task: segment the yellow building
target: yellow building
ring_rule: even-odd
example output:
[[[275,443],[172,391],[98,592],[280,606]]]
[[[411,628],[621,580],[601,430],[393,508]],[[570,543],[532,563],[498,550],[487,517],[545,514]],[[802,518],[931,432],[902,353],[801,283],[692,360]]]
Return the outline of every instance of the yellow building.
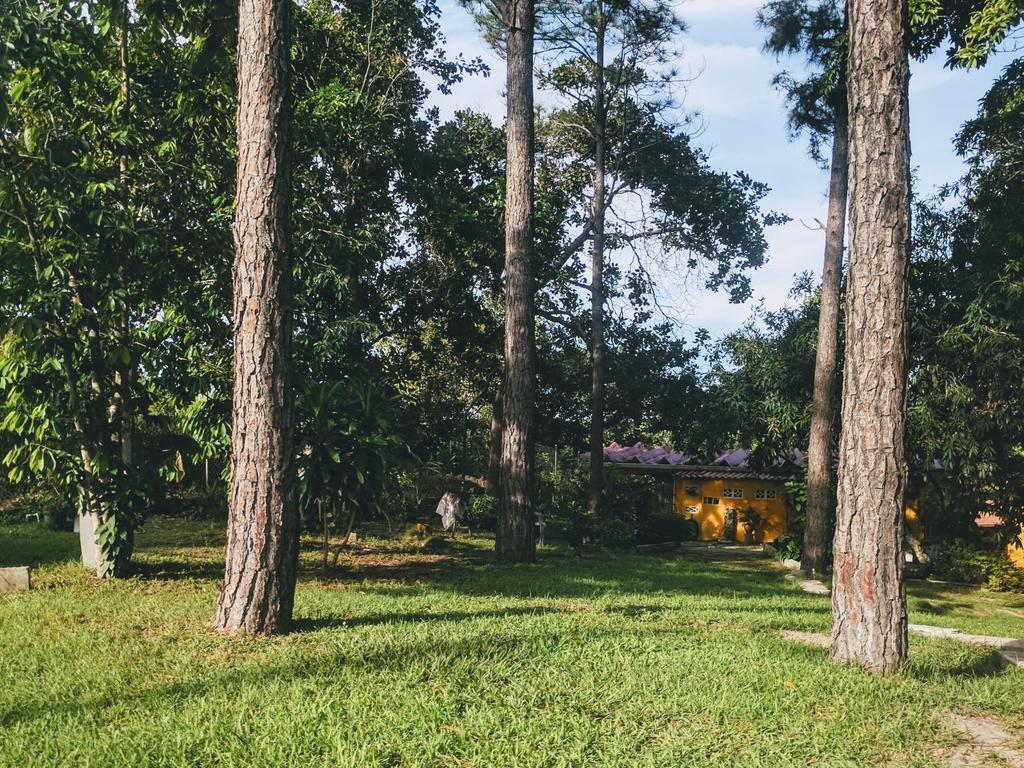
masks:
[[[791,455],[766,465],[755,461],[750,451],[741,448],[718,453],[712,458],[691,456],[664,446],[649,448],[640,442],[632,446],[622,446],[615,442],[604,448],[605,465],[616,470],[664,478],[665,496],[673,511],[697,521],[700,540],[750,541],[761,544],[775,541],[787,532],[790,506],[787,502],[787,481],[804,479],[804,454],[798,450]],[[919,499],[913,498],[906,501],[905,519],[908,532],[919,541],[924,541],[925,533]],[[979,515],[975,523],[982,530],[1002,525],[1002,520],[988,511]],[[1024,568],[1024,549],[1011,542],[1006,548],[1007,554],[1016,565]],[[745,519],[755,521],[753,526],[744,526]],[[1020,538],[1024,542],[1024,527]]]
[[[1004,525],[1004,521],[998,515],[986,510],[978,515],[975,521],[976,526],[984,531],[989,531],[1000,528]],[[1024,547],[1018,546],[1017,541],[1011,541],[1006,546],[1006,553],[1010,560],[1019,568],[1024,568]],[[1021,542],[1024,542],[1024,526],[1022,526],[1018,537]]]
[[[702,469],[684,472],[674,478],[674,510],[697,521],[700,540],[722,540],[747,541],[745,520],[752,520],[756,523],[750,526],[752,543],[774,542],[786,532],[788,524],[788,509],[785,496],[786,491],[783,478],[763,475],[756,478],[738,478],[735,473],[729,473],[720,469]],[[702,473],[699,477],[692,476],[698,472]]]
[[[750,451],[741,448],[722,452],[711,458],[689,456],[666,447],[647,448],[642,442],[628,447],[613,443],[604,449],[606,463],[617,470],[665,478],[674,511],[697,521],[700,541],[718,540],[760,543],[774,542],[787,532],[790,511],[786,482],[804,478],[804,454],[799,451],[766,465],[755,462]],[[906,520],[909,532],[921,541],[924,533],[916,498],[907,501]],[[1010,556],[1024,563],[1024,550],[1015,550]],[[747,526],[743,521],[752,519],[755,524]]]
[[[692,518],[698,523],[700,540],[725,540],[742,542],[748,540],[758,543],[773,542],[786,532],[789,514],[786,499],[786,482],[803,476],[803,455],[799,452],[762,467],[756,466],[749,451],[742,449],[721,452],[711,459],[689,456],[665,447],[648,448],[641,443],[626,447],[613,443],[604,449],[605,460],[619,470],[665,478],[667,484],[671,484],[672,507],[675,512]]]
[[[1007,553],[1013,563],[1019,568],[1024,568],[1024,549],[1015,543],[1011,543],[1006,546]],[[1024,527],[1022,527],[1021,536],[1024,537]]]

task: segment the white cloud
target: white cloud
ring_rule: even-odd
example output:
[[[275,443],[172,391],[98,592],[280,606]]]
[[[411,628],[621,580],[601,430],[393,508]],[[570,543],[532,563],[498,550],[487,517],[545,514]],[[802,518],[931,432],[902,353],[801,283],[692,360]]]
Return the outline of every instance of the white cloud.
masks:
[[[441,12],[441,26],[446,39],[444,47],[451,58],[460,55],[468,61],[479,57],[490,69],[489,77],[469,76],[461,83],[455,85],[451,94],[443,94],[435,89],[430,103],[439,108],[442,121],[449,118],[457,111],[467,109],[484,112],[497,124],[503,123],[505,115],[504,87],[505,81],[505,63],[485,43],[471,15],[454,0],[442,0],[439,5]]]
[[[930,91],[946,86],[957,77],[957,73],[944,66],[944,59],[938,56],[932,56],[923,62],[911,61],[911,70],[910,91],[912,102],[922,97]]]
[[[794,274],[808,270],[820,275],[823,234],[805,227],[825,218],[827,178],[806,157],[804,143],[787,143],[784,102],[771,86],[771,78],[780,65],[760,52],[763,34],[752,21],[763,0],[679,0],[675,9],[692,24],[683,41],[682,75],[697,76],[686,89],[684,108],[703,113],[706,131],[697,138],[698,145],[711,150],[711,164],[721,169],[743,169],[773,188],[763,207],[789,214],[794,221],[766,232],[770,256],[768,264],[751,275],[755,299],[744,305],[730,305],[726,296],[705,291],[698,276],[687,279],[677,274],[658,275],[665,302],[687,327],[706,327],[718,336],[741,325],[762,297],[768,308],[775,309],[786,303]],[[936,185],[955,179],[962,171],[962,164],[953,152],[949,141],[963,121],[977,112],[977,100],[991,83],[993,72],[1002,60],[980,72],[948,71],[940,54],[923,63],[913,63],[911,90],[913,162],[918,169],[919,192],[927,196]],[[504,120],[504,62],[485,46],[474,21],[454,0],[441,0],[442,28],[448,39],[446,50],[472,58],[480,55],[491,67],[491,77],[470,77],[449,96],[436,94],[431,100],[446,118],[458,109],[471,108],[487,112],[498,125]],[[799,70],[799,61],[786,61],[783,65]]]
[[[745,22],[763,5],[764,0],[681,0],[676,7],[677,11],[688,17],[721,16],[732,14],[741,14]]]
[[[687,108],[711,116],[725,116],[734,117],[752,114],[777,107],[778,99],[770,85],[774,70],[770,62],[754,47],[723,44],[704,44],[692,42],[685,47],[685,73],[694,80],[688,84],[684,103]]]

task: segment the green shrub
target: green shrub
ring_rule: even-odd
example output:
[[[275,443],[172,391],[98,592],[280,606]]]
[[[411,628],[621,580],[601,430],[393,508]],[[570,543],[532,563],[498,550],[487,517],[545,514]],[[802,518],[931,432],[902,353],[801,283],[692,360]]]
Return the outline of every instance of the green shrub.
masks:
[[[641,522],[637,529],[635,539],[637,544],[652,544],[673,541],[691,541],[697,538],[699,527],[695,521],[675,513],[661,513],[652,516]]]
[[[459,523],[473,529],[494,530],[497,522],[497,509],[498,505],[496,497],[486,494],[478,494],[471,497],[468,504],[463,506],[462,515]]]
[[[792,535],[787,534],[774,543],[776,549],[778,558],[783,561],[788,559],[800,561],[802,557],[802,538]]]
[[[586,538],[593,542],[595,538],[592,522],[587,515],[586,492],[588,479],[587,474],[580,466],[571,464],[558,471],[548,471],[540,473],[538,488],[537,511],[544,519],[547,525],[545,538],[550,541],[555,539],[559,533],[566,536],[573,547],[580,547]]]
[[[958,540],[945,548],[942,552],[932,559],[932,574],[941,579],[983,585],[998,591],[1011,591],[1024,593],[1024,570],[1017,568],[1004,552],[993,552],[978,549]]]

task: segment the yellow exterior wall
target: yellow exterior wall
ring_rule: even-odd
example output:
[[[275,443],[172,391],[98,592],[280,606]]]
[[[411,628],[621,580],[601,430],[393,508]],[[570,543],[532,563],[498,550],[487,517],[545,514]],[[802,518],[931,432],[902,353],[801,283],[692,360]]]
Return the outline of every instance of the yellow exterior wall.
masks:
[[[919,509],[919,499],[911,499],[906,502],[905,520],[910,533],[920,541],[924,542],[924,530]],[[1006,551],[1009,558],[1017,567],[1024,568],[1024,548],[1018,547],[1013,541],[1006,546]],[[1022,527],[1021,536],[1024,540],[1024,525]]]
[[[750,506],[758,511],[763,521],[754,538],[755,543],[772,542],[785,532],[788,519],[788,512],[785,501],[785,486],[779,481],[723,480],[697,480],[675,477],[674,509],[678,513],[694,517],[700,527],[699,540],[718,540],[723,534],[725,510],[729,508],[737,509],[737,515]],[[754,499],[757,489],[775,490],[776,499]],[[743,498],[725,498],[722,491],[726,488],[737,488],[743,491]],[[744,541],[744,529],[742,524],[737,524],[736,541]],[[719,503],[714,505],[703,504],[704,497],[717,498]],[[691,496],[685,492],[688,486],[697,486],[697,493]],[[698,510],[696,515],[687,514],[686,509],[692,506]]]
[[[1024,568],[1024,548],[1017,546],[1015,542],[1012,542],[1007,545],[1007,553],[1011,561],[1019,568]],[[1024,526],[1022,526],[1021,533],[1021,539],[1024,540]]]
[[[905,511],[904,516],[906,527],[910,534],[919,541],[924,541],[924,530],[919,511],[919,501],[916,499],[908,499],[905,503]]]
[[[780,481],[718,480],[696,480],[676,477],[674,481],[674,511],[695,519],[699,524],[699,540],[719,540],[723,534],[725,509],[735,508],[738,515],[751,506],[761,514],[763,521],[754,538],[755,543],[772,542],[785,533],[788,521],[784,483]],[[918,499],[907,499],[904,518],[909,532],[921,542],[924,538],[924,530],[921,518]],[[1012,543],[1007,546],[1007,554],[1018,567],[1024,568],[1024,549]],[[764,500],[754,498],[757,489],[775,490],[777,498]],[[740,488],[744,494],[742,498],[724,498],[723,488]],[[736,541],[743,541],[745,532],[742,524],[737,524]],[[704,497],[718,498],[718,505],[703,504]],[[692,495],[685,493],[689,486],[696,486],[697,492]],[[697,507],[695,516],[686,512],[688,507]]]
[[[752,506],[762,517],[763,521],[753,540],[757,543],[771,542],[785,534],[788,522],[788,510],[786,503],[784,482],[768,480],[757,481],[745,480],[699,480],[675,478],[674,491],[674,511],[689,517],[687,507],[697,507],[697,514],[692,516],[699,524],[699,540],[719,540],[723,534],[725,509],[736,508],[737,514]],[[918,510],[918,499],[907,500],[905,515],[906,524],[912,535],[922,541],[924,533]],[[775,490],[777,498],[769,500],[754,499],[757,489]],[[723,488],[740,488],[744,492],[741,499],[723,497]],[[1016,549],[1010,552],[1012,558],[1024,568],[1024,549]],[[743,541],[745,532],[742,524],[737,524],[736,541]],[[715,505],[703,505],[704,497],[718,498],[719,503]],[[691,496],[686,493],[686,487],[697,486],[697,493]]]

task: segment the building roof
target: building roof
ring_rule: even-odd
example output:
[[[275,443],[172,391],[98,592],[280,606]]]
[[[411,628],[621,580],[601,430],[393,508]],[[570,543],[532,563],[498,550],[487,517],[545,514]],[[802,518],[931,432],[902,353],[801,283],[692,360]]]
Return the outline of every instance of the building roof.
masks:
[[[977,527],[984,529],[996,528],[1001,527],[1004,523],[1003,519],[997,514],[990,512],[983,512],[978,514],[974,521]]]
[[[679,477],[698,479],[781,479],[798,473],[804,466],[804,453],[798,450],[787,456],[781,456],[766,465],[755,462],[753,452],[745,448],[739,448],[718,452],[710,456],[689,455],[666,446],[648,447],[639,441],[632,446],[623,446],[614,442],[604,448],[605,462],[623,469],[641,472],[648,471],[667,471]],[[580,455],[581,460],[590,460],[589,452]]]

